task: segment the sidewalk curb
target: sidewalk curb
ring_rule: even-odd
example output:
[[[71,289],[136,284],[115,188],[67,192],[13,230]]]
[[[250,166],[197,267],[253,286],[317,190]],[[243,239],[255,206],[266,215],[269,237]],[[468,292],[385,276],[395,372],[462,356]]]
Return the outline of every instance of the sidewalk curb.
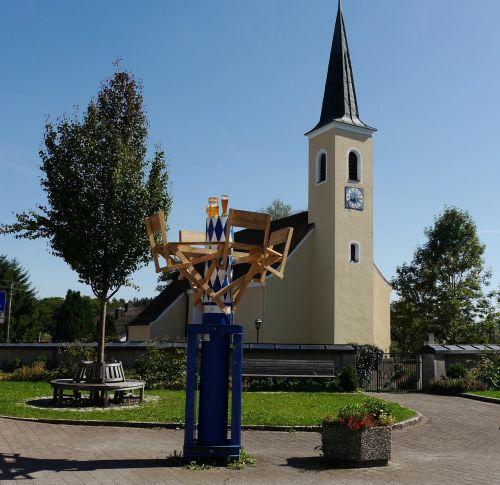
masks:
[[[77,425],[86,426],[126,427],[150,429],[158,428],[179,430],[184,428],[184,423],[169,423],[147,422],[123,421],[87,420],[75,420],[51,418],[35,418],[8,416],[1,415],[0,418],[13,420],[51,424]],[[247,431],[266,431],[289,432],[321,432],[321,426],[299,426],[257,425],[242,425],[241,429]],[[390,426],[394,430],[399,430],[414,425],[421,421],[422,415],[416,411],[417,416]]]
[[[487,396],[483,396],[465,393],[461,393],[457,395],[460,397],[475,400],[485,402],[497,404],[500,404],[500,399],[492,397]]]
[[[419,412],[412,409],[416,414],[417,415],[413,417],[401,422],[395,424],[390,427],[394,430],[397,430],[404,429],[419,423],[422,421],[422,414]]]
[[[118,427],[145,428],[184,429],[184,423],[173,423],[151,422],[121,421],[91,420],[68,419],[50,418],[37,418],[21,417],[0,415],[0,418],[13,420],[51,424],[77,425],[86,426],[95,426]]]

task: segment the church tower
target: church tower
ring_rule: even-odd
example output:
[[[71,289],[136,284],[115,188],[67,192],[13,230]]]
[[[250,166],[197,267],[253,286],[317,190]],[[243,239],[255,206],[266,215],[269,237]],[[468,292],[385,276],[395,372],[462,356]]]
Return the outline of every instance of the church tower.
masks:
[[[373,189],[372,166],[372,136],[376,130],[368,126],[360,120],[345,27],[341,5],[339,1],[320,119],[317,125],[305,135],[309,138],[309,171],[308,200],[309,222],[315,224],[313,259],[313,307],[311,323],[311,332],[317,342],[332,342],[341,344],[350,342],[373,343],[380,340],[376,337],[374,301],[376,297],[374,282],[380,275],[373,262]]]

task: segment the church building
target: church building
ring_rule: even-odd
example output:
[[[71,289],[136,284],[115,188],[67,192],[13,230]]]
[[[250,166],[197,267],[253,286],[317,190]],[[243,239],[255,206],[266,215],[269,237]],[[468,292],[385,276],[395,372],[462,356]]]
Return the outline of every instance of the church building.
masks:
[[[261,319],[260,342],[286,344],[344,344],[349,343],[374,344],[387,351],[390,345],[390,300],[391,286],[373,262],[373,137],[376,130],[360,120],[342,9],[339,5],[336,21],[319,123],[307,135],[309,146],[308,175],[308,211],[303,212],[272,222],[271,231],[290,226],[294,227],[294,232],[284,279],[280,280],[273,275],[266,276],[266,284],[252,283],[241,300],[234,318],[236,323],[245,325],[245,342],[256,342],[255,320]],[[185,340],[186,325],[199,322],[200,317],[191,305],[191,291],[185,280],[174,280],[150,305],[127,326],[127,337],[131,342],[154,339]],[[244,241],[248,231],[243,230],[235,235],[236,240]]]

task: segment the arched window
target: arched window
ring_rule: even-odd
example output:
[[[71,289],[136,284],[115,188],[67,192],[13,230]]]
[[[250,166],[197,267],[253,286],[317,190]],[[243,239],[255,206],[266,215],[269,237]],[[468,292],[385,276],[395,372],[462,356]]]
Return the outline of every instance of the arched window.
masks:
[[[318,184],[326,181],[327,171],[327,159],[325,151],[321,151],[318,155],[317,159],[316,174],[316,183]]]
[[[351,242],[349,246],[349,262],[354,263],[359,263],[360,261],[360,253],[359,244],[355,242]]]
[[[353,151],[352,150],[349,154],[348,161],[348,179],[351,181],[360,181],[360,167],[359,158],[357,154]]]

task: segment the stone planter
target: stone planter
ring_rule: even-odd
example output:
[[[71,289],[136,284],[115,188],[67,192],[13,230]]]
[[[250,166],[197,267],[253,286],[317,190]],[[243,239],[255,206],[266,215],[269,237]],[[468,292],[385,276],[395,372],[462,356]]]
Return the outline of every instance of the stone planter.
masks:
[[[346,426],[335,424],[325,424],[322,428],[322,448],[325,458],[335,463],[358,466],[372,466],[385,465],[391,457],[391,435],[392,431],[390,426],[378,427],[374,427],[366,429],[353,431]]]

